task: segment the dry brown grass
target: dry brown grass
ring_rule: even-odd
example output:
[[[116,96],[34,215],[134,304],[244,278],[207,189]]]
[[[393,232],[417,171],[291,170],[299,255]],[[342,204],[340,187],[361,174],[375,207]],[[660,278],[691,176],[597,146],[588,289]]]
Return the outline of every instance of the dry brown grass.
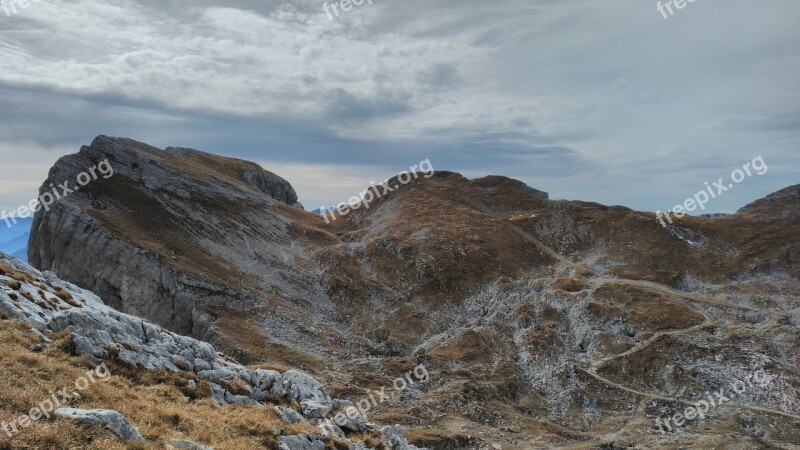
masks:
[[[124,444],[107,432],[82,428],[64,420],[42,419],[10,438],[0,431],[0,449],[66,449],[70,448],[114,450],[121,449],[162,449],[170,439],[185,439],[222,450],[278,449],[278,433],[285,435],[305,434],[319,430],[307,424],[285,425],[272,408],[230,405],[220,406],[211,399],[212,389],[208,382],[188,373],[179,374],[165,370],[149,371],[129,366],[117,360],[106,361],[112,377],[92,385],[78,397],[61,406],[94,409],[111,409],[121,412],[130,423],[138,428],[147,441],[143,443]],[[52,391],[70,387],[96,366],[85,358],[73,356],[74,346],[69,332],[55,333],[49,336],[55,342],[42,353],[34,353],[28,349],[40,340],[31,333],[29,324],[11,320],[1,320],[0,328],[0,422],[10,423],[49,397]],[[327,448],[336,450],[348,448],[342,440],[328,439]],[[377,437],[369,434],[354,436],[354,442],[368,439],[376,449]]]
[[[236,379],[229,382],[224,382],[221,386],[230,392],[234,395],[247,395],[252,394],[244,381],[240,379]]]
[[[376,431],[367,432],[358,434],[351,435],[350,438],[356,441],[362,442],[369,448],[377,450],[385,450],[386,448],[383,442],[380,438],[380,433]]]
[[[111,409],[121,412],[131,424],[139,428],[147,442],[125,446],[115,437],[103,431],[93,431],[78,427],[67,421],[42,419],[12,438],[0,432],[0,449],[65,449],[72,448],[114,450],[119,449],[161,449],[170,439],[181,438],[211,446],[219,450],[277,449],[276,427],[283,429],[285,434],[299,434],[314,431],[307,425],[285,426],[272,409],[230,405],[221,407],[208,398],[212,390],[206,381],[200,380],[195,388],[188,389],[188,377],[166,371],[150,372],[128,367],[113,361],[108,361],[112,377],[92,385],[77,398],[68,402],[69,407]],[[68,333],[53,334],[54,344],[41,353],[33,353],[27,349],[40,340],[29,332],[31,327],[19,321],[0,320],[0,362],[2,369],[0,380],[0,422],[11,422],[49,397],[51,391],[70,386],[94,366],[89,360],[68,354],[72,346]],[[186,401],[184,395],[201,400]]]
[[[651,332],[672,329],[683,329],[700,324],[704,320],[703,316],[679,300],[671,296],[630,286],[604,285],[595,292],[596,298],[608,302],[608,304],[589,302],[589,311],[600,319],[604,318],[619,317],[634,326],[639,330]]]
[[[76,307],[83,307],[83,304],[79,301],[73,298],[71,294],[64,290],[59,287],[54,287],[56,297],[57,297],[71,306]]]
[[[34,283],[36,280],[36,278],[30,274],[26,272],[22,272],[14,271],[8,275],[12,278],[18,281],[23,282]]]

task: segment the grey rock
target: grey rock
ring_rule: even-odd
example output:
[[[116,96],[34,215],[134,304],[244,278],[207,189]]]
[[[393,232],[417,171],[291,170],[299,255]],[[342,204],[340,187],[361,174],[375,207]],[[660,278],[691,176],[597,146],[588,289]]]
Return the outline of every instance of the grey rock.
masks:
[[[407,433],[404,428],[398,425],[391,426],[386,426],[381,429],[381,438],[388,450],[428,450],[423,448],[419,448],[408,443],[406,439]]]
[[[305,400],[300,403],[304,416],[309,418],[316,419],[322,419],[326,417],[331,411],[331,406],[323,404],[313,400]]]
[[[247,396],[241,395],[236,395],[226,391],[224,399],[226,403],[246,405],[256,405],[260,403]]]
[[[311,400],[332,409],[332,401],[324,391],[321,384],[316,380],[310,376],[302,372],[295,370],[289,370],[283,374],[283,384],[287,391],[287,397],[292,401],[296,401],[302,404],[304,401]]]
[[[255,391],[253,397],[255,400],[262,401],[266,399],[269,395],[274,395],[282,398],[286,396],[286,391],[283,385],[283,380],[282,376],[279,372],[272,370],[256,369],[254,373],[254,383]]]
[[[119,412],[111,410],[87,410],[71,408],[60,408],[54,411],[56,416],[61,418],[74,420],[83,425],[93,428],[98,428],[103,427],[109,430],[119,437],[125,442],[140,441],[144,440],[136,427],[131,426]]]
[[[283,421],[287,424],[291,424],[305,422],[303,415],[296,411],[290,408],[286,408],[281,406],[275,406],[274,409],[281,417]]]
[[[199,377],[220,385],[224,383],[233,381],[236,377],[236,372],[225,368],[216,368],[218,369],[203,371],[198,373]]]
[[[329,421],[319,423],[319,427],[322,437],[328,437],[330,436],[338,438],[345,438],[345,434],[343,430],[337,425]]]
[[[351,401],[343,399],[334,399],[332,402],[332,409],[333,411],[337,411],[350,407],[354,407],[354,405]]]
[[[173,439],[169,443],[174,449],[187,450],[215,450],[211,447],[207,447],[190,441],[184,440]]]
[[[349,450],[373,450],[360,443],[351,443],[350,446]]]
[[[248,171],[243,174],[244,178],[250,183],[255,186],[261,191],[282,202],[300,209],[303,209],[302,205],[298,203],[298,198],[296,193],[292,186],[284,179],[273,174],[261,170],[259,171]]]
[[[355,408],[350,407],[340,412],[334,417],[334,422],[342,428],[342,429],[355,432],[362,432],[376,428],[375,424],[367,421]]]
[[[321,436],[317,433],[311,433],[307,435],[285,436],[280,436],[279,439],[281,443],[279,448],[282,450],[325,450],[326,446],[324,441],[321,440]]]
[[[29,350],[36,353],[44,351],[48,346],[48,344],[46,343],[38,343],[31,346],[30,346]]]

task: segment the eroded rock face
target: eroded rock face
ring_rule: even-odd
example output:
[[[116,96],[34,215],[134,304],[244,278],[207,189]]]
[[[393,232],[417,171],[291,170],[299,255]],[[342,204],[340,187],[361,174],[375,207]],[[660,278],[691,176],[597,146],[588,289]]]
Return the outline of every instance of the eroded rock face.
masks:
[[[100,295],[111,306],[121,311],[143,317],[180,333],[208,332],[207,323],[195,323],[197,306],[209,305],[238,309],[255,306],[259,303],[248,298],[240,280],[245,276],[242,272],[254,258],[269,258],[266,254],[255,255],[243,245],[242,238],[247,237],[253,244],[270,242],[269,253],[284,256],[283,244],[289,244],[288,220],[271,212],[279,202],[297,208],[297,196],[289,183],[251,163],[219,157],[191,149],[173,148],[162,150],[129,140],[100,136],[78,153],[60,158],[39,190],[42,194],[68,180],[73,185],[80,174],[106,160],[114,175],[102,176],[36,214],[29,245],[29,255],[32,265],[54,272]],[[257,231],[237,234],[234,223],[257,223]],[[289,292],[299,293],[284,283]]]
[[[0,262],[27,276],[27,281],[22,281],[16,290],[5,284],[0,292],[0,309],[14,319],[25,321],[44,334],[66,330],[72,334],[76,352],[97,362],[114,357],[133,366],[152,370],[163,368],[176,372],[184,371],[197,373],[199,377],[210,382],[221,394],[218,400],[226,404],[232,397],[237,404],[263,397],[264,392],[283,393],[282,397],[295,399],[298,392],[306,393],[309,385],[315,386],[314,398],[323,398],[324,394],[321,384],[307,375],[293,370],[291,378],[303,384],[299,388],[276,371],[254,371],[226,359],[208,343],[171,332],[137,317],[122,313],[106,305],[93,293],[59,279],[51,272],[41,272],[4,254],[0,254]],[[239,380],[251,394],[247,397],[231,396],[223,386]],[[16,287],[11,278],[0,274],[0,281],[6,280]],[[294,392],[295,396],[289,396],[288,391]]]

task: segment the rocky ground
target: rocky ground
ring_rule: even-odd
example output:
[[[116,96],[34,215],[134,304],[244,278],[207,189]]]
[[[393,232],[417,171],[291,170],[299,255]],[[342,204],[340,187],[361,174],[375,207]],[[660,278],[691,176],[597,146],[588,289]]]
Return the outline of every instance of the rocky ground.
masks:
[[[415,450],[404,438],[406,432],[399,426],[379,427],[365,419],[350,401],[331,398],[321,384],[308,374],[295,370],[282,372],[244,367],[217,351],[209,344],[170,332],[139,318],[121,313],[107,306],[95,294],[58,279],[52,272],[43,273],[8,255],[0,253],[0,319],[30,326],[28,333],[41,339],[28,350],[40,353],[54,341],[47,337],[64,331],[68,335],[70,353],[87,359],[95,364],[113,363],[124,368],[156,372],[167,371],[184,378],[187,394],[182,401],[190,402],[196,391],[202,389],[219,405],[249,405],[257,409],[269,406],[289,425],[301,424],[316,431],[304,434],[291,434],[278,427],[273,433],[277,449],[325,449],[332,445],[353,450],[370,448],[362,442],[351,442],[346,434],[375,432],[375,440],[390,449]],[[86,425],[90,428],[106,428],[125,442],[145,442],[144,436],[117,411],[96,409],[59,408],[54,411],[54,416]],[[14,438],[14,434],[23,426],[7,424],[21,421],[8,420],[2,423],[8,437],[7,448],[22,448]]]
[[[57,162],[43,186],[58,184],[106,158],[116,174],[63,199],[35,217],[28,254],[32,265],[98,294],[108,308],[150,320],[168,330],[208,341],[240,364],[284,374],[293,369],[305,371],[321,382],[332,397],[357,401],[388,386],[414,368],[424,366],[431,380],[370,408],[369,421],[406,426],[411,444],[439,449],[486,448],[793,448],[800,445],[800,353],[797,349],[800,322],[800,186],[790,187],[724,217],[687,217],[663,228],[653,214],[583,202],[550,200],[547,194],[501,176],[470,180],[449,171],[419,178],[330,224],[303,210],[289,182],[250,163],[180,148],[161,150],[134,141],[101,136],[80,151]],[[750,384],[740,393],[677,427],[674,416],[717,392],[730,393],[738,380]],[[200,374],[209,361],[183,345],[184,368],[172,361],[162,367]],[[150,360],[121,350],[118,357],[145,368]],[[215,397],[255,395],[218,391]],[[656,419],[674,419],[660,429]],[[255,393],[259,387],[252,379],[247,386]]]

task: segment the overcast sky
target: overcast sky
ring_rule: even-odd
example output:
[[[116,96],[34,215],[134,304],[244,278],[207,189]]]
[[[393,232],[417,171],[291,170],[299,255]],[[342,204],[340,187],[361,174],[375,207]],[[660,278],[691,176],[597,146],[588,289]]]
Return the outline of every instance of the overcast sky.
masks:
[[[20,8],[10,18],[0,9],[0,208],[13,209],[31,200],[57,157],[74,152],[100,134],[133,138],[159,147],[182,146],[252,160],[291,181],[307,209],[338,203],[361,191],[370,180],[381,180],[429,157],[435,169],[457,171],[469,177],[497,174],[519,179],[558,198],[587,200],[653,211],[671,207],[759,155],[767,162],[769,173],[747,179],[708,205],[712,211],[732,212],[748,202],[800,181],[800,3],[796,0],[713,0],[693,2],[666,20],[650,0],[374,0],[330,20],[321,1],[218,0],[51,0]]]

